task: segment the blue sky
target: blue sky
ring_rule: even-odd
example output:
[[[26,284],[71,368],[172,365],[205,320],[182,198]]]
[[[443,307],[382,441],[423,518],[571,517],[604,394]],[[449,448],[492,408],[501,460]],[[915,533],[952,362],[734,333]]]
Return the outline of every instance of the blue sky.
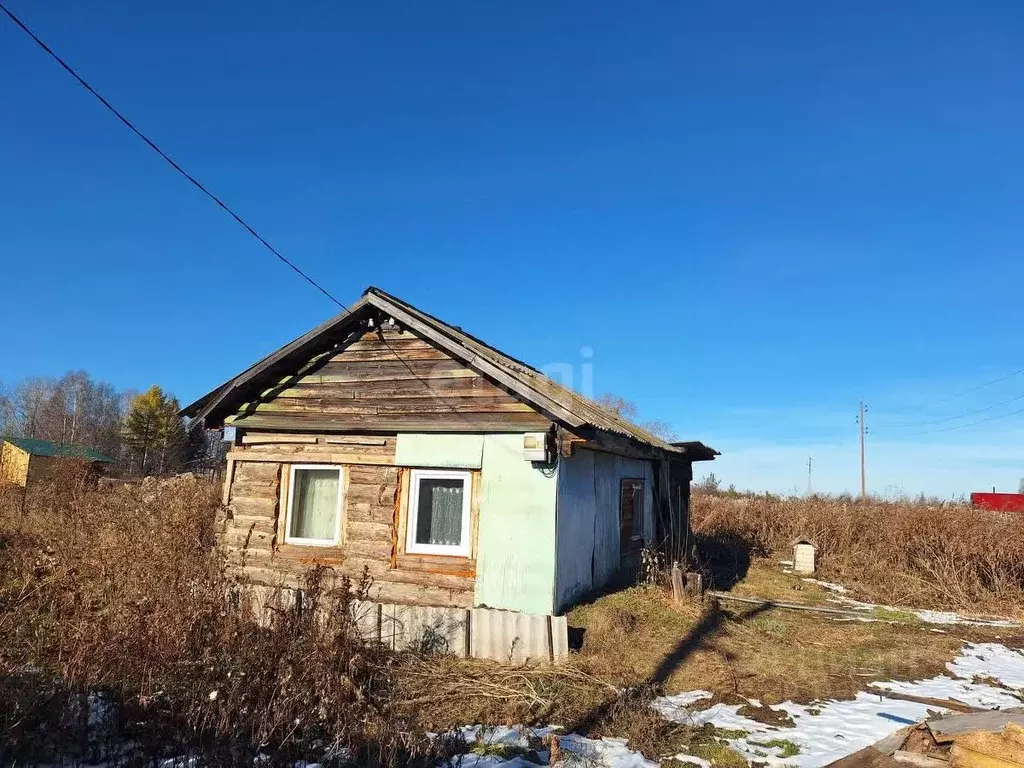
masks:
[[[702,439],[724,451],[714,472],[737,486],[783,491],[806,488],[806,458],[815,457],[815,488],[834,491],[859,487],[855,411],[860,398],[869,402],[869,487],[878,492],[958,494],[995,485],[1013,491],[1024,472],[1024,414],[942,433],[911,426],[990,406],[1024,392],[1024,375],[953,398],[949,397],[1020,368],[1024,166],[1024,6],[1016,2],[778,2],[618,3],[138,3],[5,0],[16,13],[140,126],[344,302],[374,283],[536,365],[584,363],[580,348],[592,348],[595,388],[632,398],[645,418],[664,418],[686,439]],[[4,270],[0,325],[8,330],[0,360],[0,382],[81,367],[126,389],[160,383],[186,403],[334,312],[332,305],[277,261],[122,127],[5,19],[0,21],[0,258]],[[1013,402],[975,417],[999,415],[1024,406]]]

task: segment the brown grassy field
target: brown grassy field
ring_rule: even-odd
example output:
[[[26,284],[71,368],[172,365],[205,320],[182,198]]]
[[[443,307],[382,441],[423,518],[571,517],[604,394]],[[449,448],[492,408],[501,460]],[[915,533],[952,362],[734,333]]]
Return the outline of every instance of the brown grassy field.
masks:
[[[825,497],[787,499],[766,495],[694,494],[692,506],[693,527],[699,544],[722,560],[736,556],[788,558],[792,539],[808,536],[818,544],[819,577],[848,586],[858,598],[886,604],[1018,616],[1024,615],[1024,516],[979,510],[965,504],[863,503]]]
[[[660,587],[637,587],[607,595],[570,613],[570,625],[583,634],[581,648],[569,664],[554,669],[395,653],[361,642],[352,624],[348,591],[328,592],[319,573],[312,574],[302,608],[277,604],[266,627],[254,625],[235,582],[226,575],[212,535],[218,493],[205,482],[184,477],[107,490],[85,489],[70,477],[58,488],[0,494],[0,701],[0,754],[25,762],[101,756],[130,740],[142,759],[195,753],[216,764],[248,764],[261,750],[282,766],[297,758],[322,757],[323,745],[341,745],[370,765],[422,766],[464,748],[455,741],[430,741],[424,733],[475,722],[504,724],[556,722],[590,735],[624,736],[651,758],[662,757],[681,747],[698,748],[706,733],[661,721],[646,704],[658,693],[704,688],[721,701],[753,696],[767,702],[851,695],[872,678],[907,679],[936,674],[966,640],[992,639],[999,630],[958,627],[940,635],[910,623],[839,622],[809,614],[704,603],[675,604]],[[819,539],[824,577],[855,586],[861,595],[910,604],[1009,613],[1021,606],[1017,520],[971,514],[962,509],[864,507],[817,500],[803,505],[769,499],[695,498],[695,522],[705,556],[741,559],[743,576],[734,591],[797,602],[823,602],[828,596],[762,556],[784,552],[791,536],[809,534]],[[87,715],[99,700],[115,714],[98,727]]]
[[[218,765],[251,764],[257,753],[266,749],[276,764],[323,755],[323,745],[338,745],[369,765],[431,765],[447,747],[430,739],[395,709],[394,654],[360,642],[352,620],[350,589],[324,591],[319,572],[312,573],[300,608],[276,604],[265,627],[252,622],[245,599],[235,599],[238,585],[226,576],[212,536],[218,493],[208,482],[189,478],[147,482],[106,491],[82,488],[73,476],[56,486],[31,492],[24,501],[16,491],[0,497],[0,701],[0,755],[17,762],[97,759],[132,742],[136,761],[192,754]],[[109,712],[99,723],[88,713],[98,707]]]

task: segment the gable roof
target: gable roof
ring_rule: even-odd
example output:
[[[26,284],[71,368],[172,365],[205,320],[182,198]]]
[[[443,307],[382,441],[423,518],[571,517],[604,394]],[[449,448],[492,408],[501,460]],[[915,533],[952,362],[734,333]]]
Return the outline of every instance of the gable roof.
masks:
[[[88,446],[80,444],[60,444],[45,440],[30,438],[4,438],[3,441],[10,443],[33,456],[72,458],[82,459],[93,462],[113,463],[113,459]]]
[[[344,332],[369,317],[383,314],[423,337],[464,364],[493,380],[513,395],[571,429],[593,429],[615,434],[670,453],[682,454],[688,451],[683,444],[673,445],[549,378],[533,367],[505,354],[456,326],[450,325],[377,288],[371,286],[345,311],[291,342],[184,408],[181,413],[197,421],[212,417],[215,422],[265,387],[266,383],[296,369],[314,356],[333,347]]]

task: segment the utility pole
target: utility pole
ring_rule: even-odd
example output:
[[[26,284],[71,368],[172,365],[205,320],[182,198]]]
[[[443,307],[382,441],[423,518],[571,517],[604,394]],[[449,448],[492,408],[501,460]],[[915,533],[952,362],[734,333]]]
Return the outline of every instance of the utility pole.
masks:
[[[810,496],[812,495],[812,479],[811,481],[812,465],[813,460],[810,456],[807,461],[808,475],[807,495]]]
[[[865,450],[865,438],[866,430],[865,417],[866,407],[863,401],[860,400],[858,421],[860,434],[860,452],[861,474],[861,499],[865,501],[867,497],[866,490],[866,473]]]

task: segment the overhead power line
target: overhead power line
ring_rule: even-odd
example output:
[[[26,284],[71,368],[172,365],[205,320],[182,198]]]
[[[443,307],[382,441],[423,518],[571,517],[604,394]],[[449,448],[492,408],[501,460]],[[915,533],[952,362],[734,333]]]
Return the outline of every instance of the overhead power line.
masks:
[[[928,401],[922,404],[894,409],[896,412],[910,410],[918,410],[950,401],[955,400],[1011,378],[1024,373],[1024,367],[1010,373],[962,391],[936,400]]]
[[[1005,414],[1001,414],[972,422],[931,430],[922,431],[922,432],[909,433],[906,437],[930,434],[949,431],[965,428],[1006,418],[1024,413],[1024,409],[1020,409]]]
[[[179,164],[153,140],[136,127],[124,114],[115,107],[9,9],[0,1],[0,10],[87,91],[93,96],[124,125],[180,174],[229,215],[272,254],[340,308],[346,314],[351,314],[349,308],[278,250],[228,205]],[[422,383],[432,397],[449,408],[461,417],[466,418],[451,405],[440,399],[423,378],[415,372],[406,360],[400,356],[381,334],[380,339],[396,359],[401,362],[411,375]]]
[[[1024,393],[1015,396],[991,405],[982,408],[971,410],[958,414],[940,419],[918,422],[890,425],[894,428],[901,428],[923,426],[946,423],[980,413],[986,412],[1012,402],[1024,399]]]
[[[271,253],[338,306],[347,311],[347,307],[322,286],[274,247],[228,205],[173,159],[159,146],[139,129],[41,39],[23,22],[0,1],[0,9],[43,50],[122,123],[170,165],[174,169],[233,218],[239,224],[243,227]]]

